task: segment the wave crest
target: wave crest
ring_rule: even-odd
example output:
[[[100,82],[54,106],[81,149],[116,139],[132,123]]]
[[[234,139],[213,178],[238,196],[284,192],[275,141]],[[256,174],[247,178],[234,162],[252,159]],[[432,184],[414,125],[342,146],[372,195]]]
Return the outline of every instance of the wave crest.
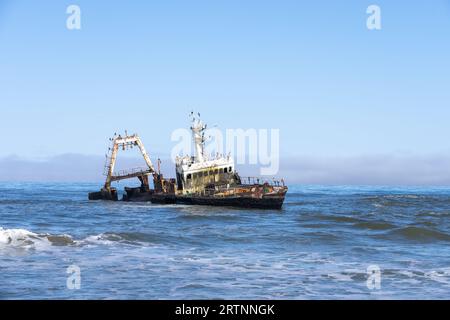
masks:
[[[408,227],[400,228],[390,232],[389,235],[403,238],[408,240],[424,242],[437,241],[437,240],[442,241],[450,241],[450,235],[446,233],[433,229],[423,227],[409,226]]]
[[[51,246],[62,246],[67,245],[74,244],[74,242],[70,236],[64,235],[38,234],[25,229],[5,229],[0,226],[0,247],[11,247],[28,249],[33,248],[41,248]]]

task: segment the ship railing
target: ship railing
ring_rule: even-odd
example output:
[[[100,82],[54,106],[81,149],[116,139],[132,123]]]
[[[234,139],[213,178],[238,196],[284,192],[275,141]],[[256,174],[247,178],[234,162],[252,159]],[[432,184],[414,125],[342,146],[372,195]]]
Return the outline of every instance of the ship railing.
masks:
[[[246,185],[256,185],[267,184],[275,186],[285,186],[284,180],[282,179],[271,178],[251,177],[240,177],[241,181],[241,184]]]

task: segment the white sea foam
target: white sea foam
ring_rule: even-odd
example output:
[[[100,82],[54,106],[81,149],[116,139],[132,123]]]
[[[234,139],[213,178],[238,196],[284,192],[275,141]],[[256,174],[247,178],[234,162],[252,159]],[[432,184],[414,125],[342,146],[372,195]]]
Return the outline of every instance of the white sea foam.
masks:
[[[441,268],[443,269],[439,269],[435,270],[425,273],[425,277],[433,281],[438,282],[445,284],[449,284],[450,282],[450,269],[448,268]]]
[[[102,233],[103,234],[89,236],[82,240],[76,242],[81,245],[112,245],[116,242],[120,240],[121,239],[114,239],[113,241],[114,236],[110,236]]]
[[[4,247],[8,246],[10,247],[25,248],[30,248],[40,246],[38,247],[49,245],[51,244],[47,238],[39,236],[38,234],[32,232],[25,229],[4,229],[0,227],[0,247]]]
[[[69,235],[65,234],[61,235],[44,233],[40,234],[24,229],[5,229],[0,226],[0,250],[5,248],[28,249],[45,249],[51,246],[98,246],[96,245],[109,246],[119,243],[126,244],[135,244],[148,245],[148,243],[136,240],[130,239],[123,235],[112,233],[100,233],[102,234],[88,236],[80,240],[75,240]]]
[[[5,229],[0,226],[0,249],[6,247],[29,249],[33,248],[36,249],[41,249],[46,248],[53,245],[58,246],[73,244],[75,243],[69,235],[64,235],[38,234],[25,229]]]

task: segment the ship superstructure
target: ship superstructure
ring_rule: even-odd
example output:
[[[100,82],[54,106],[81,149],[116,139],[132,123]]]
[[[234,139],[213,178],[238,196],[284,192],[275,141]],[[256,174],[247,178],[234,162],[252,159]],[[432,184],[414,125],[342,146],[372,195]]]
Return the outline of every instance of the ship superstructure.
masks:
[[[175,160],[176,168],[177,190],[179,194],[196,194],[201,193],[209,186],[233,186],[241,182],[239,177],[235,171],[234,160],[229,154],[226,156],[217,153],[213,156],[209,156],[205,154],[205,131],[207,127],[202,121],[191,114],[192,120],[192,124],[191,128],[195,152],[195,156],[191,156],[177,157]]]

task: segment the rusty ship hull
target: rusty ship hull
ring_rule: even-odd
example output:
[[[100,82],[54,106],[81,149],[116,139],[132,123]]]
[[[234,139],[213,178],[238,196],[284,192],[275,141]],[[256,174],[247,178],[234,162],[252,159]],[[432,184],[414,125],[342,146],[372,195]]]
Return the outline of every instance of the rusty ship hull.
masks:
[[[256,198],[249,196],[233,196],[222,198],[206,196],[181,196],[177,198],[177,203],[183,204],[194,205],[220,206],[225,207],[245,208],[268,209],[274,209],[278,210],[281,209],[284,201],[284,197],[270,197]]]
[[[142,194],[130,196],[125,196],[123,200],[133,202],[150,202],[154,204],[174,204],[193,205],[216,206],[226,207],[245,208],[270,209],[278,210],[282,208],[284,201],[284,196],[255,198],[250,196],[233,196],[220,198],[212,196],[179,196],[163,194],[147,193],[146,194]]]
[[[215,206],[227,207],[244,208],[271,209],[281,209],[285,199],[287,188],[282,189],[276,193],[268,194],[260,194],[256,192],[247,187],[248,191],[239,193],[231,192],[228,194],[212,194],[182,195],[178,195],[166,193],[157,193],[152,190],[143,190],[140,188],[125,188],[126,193],[123,198],[122,201],[139,202],[150,202],[154,204],[175,204],[192,205]],[[243,186],[238,189],[242,190]],[[230,189],[234,191],[236,189]]]

